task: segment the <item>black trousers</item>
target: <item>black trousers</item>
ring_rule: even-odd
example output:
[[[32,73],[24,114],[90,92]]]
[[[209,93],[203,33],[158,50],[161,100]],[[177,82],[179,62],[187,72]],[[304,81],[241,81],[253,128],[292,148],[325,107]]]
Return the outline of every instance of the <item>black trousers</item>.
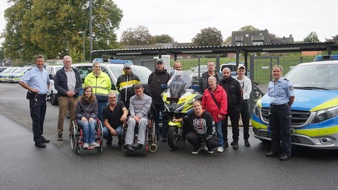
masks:
[[[271,140],[272,146],[271,151],[277,153],[281,153],[290,156],[291,154],[291,135],[290,131],[291,125],[291,112],[290,108],[287,103],[282,105],[277,106],[271,105],[270,108],[269,123],[271,134]],[[280,148],[280,141],[282,146]]]
[[[168,133],[168,119],[163,113],[164,108],[164,104],[163,103],[161,104],[155,104],[156,110],[156,115],[154,115],[155,125],[156,134],[166,138]],[[161,111],[162,117],[161,119],[159,115]],[[160,121],[162,124],[162,126],[159,126]]]
[[[200,148],[203,141],[203,139],[200,135],[195,132],[188,132],[186,136],[186,140],[195,148]],[[218,140],[216,136],[212,136],[212,137],[205,141],[207,145],[206,145],[209,150],[216,148],[218,145]]]
[[[236,109],[230,109],[229,108],[228,113],[225,117],[222,122],[222,129],[224,142],[225,144],[228,140],[227,136],[228,134],[228,118],[230,117],[231,124],[232,128],[232,135],[233,141],[238,142],[239,136],[239,124],[240,110]]]
[[[243,125],[244,139],[246,140],[250,137],[249,132],[249,122],[250,118],[249,105],[249,101],[247,100],[243,100],[241,106],[240,113],[242,120]]]
[[[29,100],[30,108],[30,113],[32,120],[33,139],[35,142],[36,143],[42,143],[44,139],[43,134],[43,126],[45,118],[46,110],[47,107],[46,102],[46,96],[44,95],[37,95],[36,98],[32,99]]]

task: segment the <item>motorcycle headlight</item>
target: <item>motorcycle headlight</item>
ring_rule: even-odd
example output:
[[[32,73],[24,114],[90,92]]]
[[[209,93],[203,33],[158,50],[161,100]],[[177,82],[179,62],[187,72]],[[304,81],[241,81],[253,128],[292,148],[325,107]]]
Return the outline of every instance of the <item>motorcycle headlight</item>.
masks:
[[[313,123],[317,123],[322,122],[326,120],[330,119],[337,116],[338,114],[338,107],[332,107],[334,108],[324,109],[326,110],[321,110],[317,112],[315,118],[313,119]]]

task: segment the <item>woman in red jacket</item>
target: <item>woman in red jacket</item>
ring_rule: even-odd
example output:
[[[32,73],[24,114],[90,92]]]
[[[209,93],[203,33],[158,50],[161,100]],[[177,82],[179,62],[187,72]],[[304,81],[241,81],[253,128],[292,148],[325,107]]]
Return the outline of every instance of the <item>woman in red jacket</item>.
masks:
[[[202,107],[210,113],[215,122],[215,124],[216,130],[218,135],[219,143],[217,150],[217,152],[223,152],[224,150],[223,146],[224,146],[223,134],[222,129],[222,121],[227,113],[227,95],[225,91],[220,85],[216,84],[216,78],[214,77],[209,77],[208,80],[209,88],[205,90],[203,95],[202,102]]]

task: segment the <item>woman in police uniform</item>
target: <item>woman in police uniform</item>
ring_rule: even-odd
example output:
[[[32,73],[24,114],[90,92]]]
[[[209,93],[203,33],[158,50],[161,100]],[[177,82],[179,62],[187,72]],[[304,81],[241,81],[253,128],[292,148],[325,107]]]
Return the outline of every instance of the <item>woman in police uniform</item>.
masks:
[[[271,140],[272,146],[271,151],[266,154],[267,157],[273,157],[278,156],[281,161],[289,159],[291,152],[291,136],[290,132],[291,122],[291,110],[290,108],[295,98],[292,84],[286,79],[282,77],[283,70],[281,66],[275,65],[272,69],[273,80],[269,82],[268,87],[268,95],[270,98],[270,103],[269,122],[271,134]],[[282,141],[282,145],[280,148],[280,141]]]

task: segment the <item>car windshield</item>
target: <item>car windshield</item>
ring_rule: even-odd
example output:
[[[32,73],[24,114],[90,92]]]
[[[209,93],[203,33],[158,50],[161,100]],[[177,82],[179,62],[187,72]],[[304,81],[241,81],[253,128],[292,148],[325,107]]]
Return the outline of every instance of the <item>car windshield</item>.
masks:
[[[333,89],[338,90],[338,64],[328,64],[318,63],[320,64],[316,64],[300,65],[295,67],[284,77],[291,81],[294,87],[294,88],[313,89]]]
[[[23,72],[28,68],[20,68],[16,69],[13,73],[19,73]]]
[[[2,72],[2,74],[7,73],[11,73],[17,68],[13,67],[15,68],[8,68]]]
[[[148,82],[148,78],[151,73],[151,72],[148,68],[144,67],[133,67],[132,70],[133,73],[139,77],[142,84],[147,84]],[[123,74],[123,72],[122,67],[112,67],[114,66],[110,67],[111,70],[116,77],[117,77]]]
[[[203,73],[208,71],[207,65],[200,65],[200,73]],[[193,73],[198,73],[198,66],[194,69]]]

